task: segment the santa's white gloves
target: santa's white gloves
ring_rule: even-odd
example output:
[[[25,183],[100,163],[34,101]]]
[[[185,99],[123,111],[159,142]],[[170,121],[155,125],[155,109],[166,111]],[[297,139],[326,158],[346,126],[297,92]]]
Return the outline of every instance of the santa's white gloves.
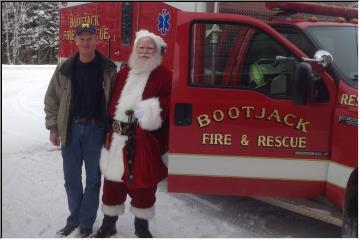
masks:
[[[144,113],[144,109],[143,108],[139,108],[135,110],[134,113],[134,117],[138,120],[139,120],[143,117]]]

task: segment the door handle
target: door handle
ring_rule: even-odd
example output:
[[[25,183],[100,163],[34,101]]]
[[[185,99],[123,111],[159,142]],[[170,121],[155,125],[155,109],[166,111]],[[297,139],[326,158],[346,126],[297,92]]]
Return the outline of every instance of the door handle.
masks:
[[[175,125],[182,126],[188,126],[192,124],[192,104],[186,103],[176,103],[175,106]]]

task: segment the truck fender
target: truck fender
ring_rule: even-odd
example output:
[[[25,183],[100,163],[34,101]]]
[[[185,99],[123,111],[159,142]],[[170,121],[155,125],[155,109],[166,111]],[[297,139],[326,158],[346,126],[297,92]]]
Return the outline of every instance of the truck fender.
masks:
[[[343,218],[342,235],[343,237],[352,238],[357,238],[358,236],[358,169],[356,168],[352,173],[347,184],[344,202],[343,213]]]

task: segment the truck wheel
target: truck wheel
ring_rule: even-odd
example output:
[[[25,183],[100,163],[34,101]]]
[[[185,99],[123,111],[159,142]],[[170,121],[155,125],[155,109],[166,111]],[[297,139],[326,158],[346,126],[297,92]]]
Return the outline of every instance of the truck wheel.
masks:
[[[357,168],[352,174],[349,180],[346,192],[345,199],[343,214],[343,218],[342,237],[351,238],[357,238],[358,236],[358,177]]]

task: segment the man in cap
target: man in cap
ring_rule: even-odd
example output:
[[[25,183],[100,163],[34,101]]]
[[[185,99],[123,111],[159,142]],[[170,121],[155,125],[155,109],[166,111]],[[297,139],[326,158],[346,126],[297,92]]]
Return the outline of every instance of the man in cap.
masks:
[[[140,30],[137,34],[129,60],[129,66],[122,69],[118,74],[117,84],[109,106],[109,115],[113,117],[112,128],[107,132],[106,143],[101,155],[100,166],[104,179],[102,202],[102,209],[104,216],[102,225],[94,236],[99,238],[110,237],[116,233],[116,223],[118,216],[124,213],[124,205],[127,195],[131,196],[130,211],[134,216],[135,235],[139,237],[152,237],[149,228],[148,219],[155,215],[155,195],[158,183],[167,176],[167,169],[162,160],[162,155],[167,151],[168,141],[168,123],[172,74],[170,70],[161,64],[164,51],[166,44],[162,38],[146,30]]]
[[[70,214],[64,227],[57,232],[57,236],[68,236],[79,226],[80,237],[88,237],[92,232],[92,227],[96,218],[99,202],[99,194],[101,183],[101,175],[99,165],[99,160],[107,126],[109,121],[107,113],[107,106],[115,84],[117,71],[116,66],[112,61],[95,50],[98,39],[96,28],[88,23],[82,23],[75,31],[75,43],[78,48],[78,52],[68,59],[58,65],[49,84],[45,97],[46,128],[50,130],[50,140],[54,146],[61,146],[63,161],[63,167],[65,186]],[[82,167],[84,161],[86,176],[86,185],[84,190],[82,184]]]

